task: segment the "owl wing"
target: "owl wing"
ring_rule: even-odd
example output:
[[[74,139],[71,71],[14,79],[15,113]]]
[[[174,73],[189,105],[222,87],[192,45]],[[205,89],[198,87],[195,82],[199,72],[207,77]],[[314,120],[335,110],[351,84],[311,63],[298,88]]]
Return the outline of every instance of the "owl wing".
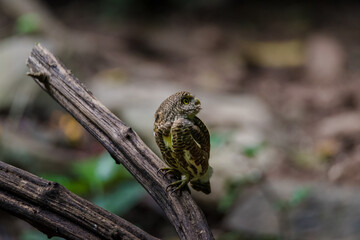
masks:
[[[194,121],[194,125],[195,125],[191,132],[192,135],[195,141],[199,143],[201,147],[203,154],[203,156],[206,156],[207,160],[206,159],[206,164],[208,164],[208,162],[210,151],[210,135],[208,130],[204,123],[198,118],[196,116],[193,121]],[[212,174],[213,170],[209,165],[208,168],[205,174],[198,179],[190,181],[192,188],[198,191],[200,191],[206,194],[211,194],[210,178]]]
[[[192,173],[193,177],[197,177],[201,176],[205,173],[208,168],[209,150],[209,134],[207,130],[203,132],[201,124],[198,126],[193,122],[188,119],[181,118],[175,121],[171,129],[173,147],[175,155],[180,164],[182,168]]]
[[[191,130],[191,134],[195,141],[200,145],[202,150],[209,154],[210,152],[210,135],[208,130],[204,123],[197,117],[194,117],[193,122],[194,122],[194,126]]]
[[[212,173],[212,169],[209,165],[210,137],[209,132],[206,127],[199,118],[196,118],[191,121],[187,119],[178,119],[174,124],[171,130],[173,139],[173,146],[178,162],[182,168],[187,170],[188,174],[190,174],[192,178],[190,182],[191,186],[197,191],[201,191],[207,194],[211,193],[211,188],[209,180]]]

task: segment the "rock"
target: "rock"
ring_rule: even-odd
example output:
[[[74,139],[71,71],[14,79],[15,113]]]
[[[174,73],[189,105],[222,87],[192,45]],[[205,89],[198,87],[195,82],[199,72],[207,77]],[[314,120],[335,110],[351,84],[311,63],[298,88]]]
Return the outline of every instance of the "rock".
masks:
[[[303,66],[304,62],[304,44],[302,40],[294,39],[295,40],[279,41],[269,41],[249,42],[243,45],[243,51],[246,58],[249,64],[265,68],[278,68],[299,67]]]
[[[217,49],[224,41],[224,34],[223,30],[220,26],[212,25],[205,25],[194,30],[190,37],[194,45],[193,47],[199,49],[207,51]]]
[[[220,134],[220,137],[224,139],[225,142],[219,146],[212,146],[210,163],[214,170],[212,178],[211,177],[212,195],[206,196],[196,193],[192,194],[202,200],[217,202],[226,194],[226,187],[229,181],[230,182],[250,177],[267,171],[278,165],[281,159],[279,152],[272,144],[269,140],[269,136],[259,128],[253,127],[249,127],[245,130],[233,128],[231,135],[221,134],[222,130],[216,129],[213,130],[213,134]],[[244,154],[245,149],[259,146],[259,150],[254,157],[249,157]],[[261,145],[264,141],[269,141],[268,145]]]
[[[279,235],[279,225],[278,216],[276,210],[273,206],[273,203],[269,202],[267,198],[265,197],[263,192],[258,189],[254,189],[256,190],[244,192],[250,196],[244,201],[239,203],[235,209],[228,214],[223,222],[224,227],[229,230],[236,231],[242,231],[249,232],[261,235],[269,234],[270,235]]]
[[[220,53],[213,53],[211,56],[207,55],[190,58],[187,65],[186,69],[192,74],[194,81],[193,81],[196,85],[205,90],[211,91],[228,90],[236,89],[241,83],[246,73],[244,64],[239,56],[235,53],[230,51],[226,52],[225,51]]]
[[[318,83],[328,83],[340,80],[340,78],[343,74],[344,69],[346,60],[346,55],[342,45],[334,38],[329,36],[323,35],[315,35],[310,37],[307,43],[306,51],[306,70],[308,78]]]
[[[281,234],[279,226],[287,226],[285,230],[287,235],[292,236],[292,239],[321,240],[333,240],[342,239],[353,240],[360,239],[360,231],[358,224],[360,221],[360,192],[358,187],[351,187],[335,186],[325,183],[302,181],[301,182],[288,179],[282,180],[273,180],[266,183],[261,189],[266,189],[266,193],[258,189],[247,191],[240,197],[234,208],[224,219],[224,225],[229,227],[232,231],[244,231],[259,235],[268,234]],[[308,195],[304,195],[302,199],[288,209],[288,213],[282,219],[280,216],[279,208],[275,208],[279,203],[292,201],[292,199],[296,199],[296,195],[300,189],[308,189]],[[281,219],[288,220],[280,224]],[[270,195],[264,195],[270,191]]]
[[[355,111],[356,112],[345,112],[326,118],[318,124],[317,131],[318,135],[322,137],[328,137],[349,136],[358,135],[360,132],[360,115],[359,113]]]
[[[294,236],[302,236],[306,239],[328,240],[343,239],[360,239],[360,232],[358,226],[360,219],[359,202],[360,198],[359,189],[353,188],[355,189],[340,187],[338,187],[325,184],[312,185],[312,195],[297,208],[292,211],[290,217]]]
[[[350,155],[347,159],[337,162],[330,167],[327,174],[330,181],[338,183],[344,183],[344,182],[358,185],[360,182],[360,177],[359,173],[360,169],[360,153],[358,152],[353,153],[355,154]]]
[[[340,141],[338,139],[334,138],[327,138],[323,139],[320,139],[315,141],[314,146],[314,150],[317,156],[319,156],[319,158],[323,160],[329,158],[333,157],[340,153],[342,145]]]

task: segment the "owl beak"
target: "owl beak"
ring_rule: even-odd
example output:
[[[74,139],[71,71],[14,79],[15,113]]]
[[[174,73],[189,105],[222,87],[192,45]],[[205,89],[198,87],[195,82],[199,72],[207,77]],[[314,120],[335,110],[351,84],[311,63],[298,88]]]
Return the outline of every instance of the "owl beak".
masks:
[[[195,105],[200,105],[201,103],[199,99],[195,98],[194,101],[195,99]]]

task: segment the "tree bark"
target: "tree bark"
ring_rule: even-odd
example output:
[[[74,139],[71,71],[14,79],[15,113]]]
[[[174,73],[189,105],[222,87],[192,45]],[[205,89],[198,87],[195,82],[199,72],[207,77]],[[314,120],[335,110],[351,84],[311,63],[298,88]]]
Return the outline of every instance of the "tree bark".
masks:
[[[76,119],[81,124],[106,148],[113,157],[117,163],[123,164],[127,169],[157,202],[164,211],[170,221],[174,226],[178,234],[181,239],[214,239],[203,213],[191,197],[188,191],[181,192],[181,195],[171,194],[164,189],[171,181],[158,176],[157,172],[159,168],[165,167],[164,163],[150,150],[133,130],[127,126],[96,99],[94,98],[92,94],[72,73],[46,49],[38,43],[33,49],[27,63],[30,70],[28,75],[34,78],[35,81]]]
[[[111,240],[118,239],[156,239],[142,230],[123,219],[111,213],[72,193],[58,183],[48,181],[22,170],[0,161],[0,208],[26,221],[44,233],[49,237],[58,236],[68,239],[81,239],[86,240],[107,239]]]

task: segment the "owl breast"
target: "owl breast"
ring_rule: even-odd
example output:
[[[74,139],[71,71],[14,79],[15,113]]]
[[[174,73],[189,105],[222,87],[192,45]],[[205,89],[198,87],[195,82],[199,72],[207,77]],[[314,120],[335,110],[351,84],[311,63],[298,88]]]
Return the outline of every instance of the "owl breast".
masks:
[[[163,141],[165,145],[165,147],[170,148],[172,151],[173,149],[172,142],[172,138],[171,133],[167,136],[163,136]]]

